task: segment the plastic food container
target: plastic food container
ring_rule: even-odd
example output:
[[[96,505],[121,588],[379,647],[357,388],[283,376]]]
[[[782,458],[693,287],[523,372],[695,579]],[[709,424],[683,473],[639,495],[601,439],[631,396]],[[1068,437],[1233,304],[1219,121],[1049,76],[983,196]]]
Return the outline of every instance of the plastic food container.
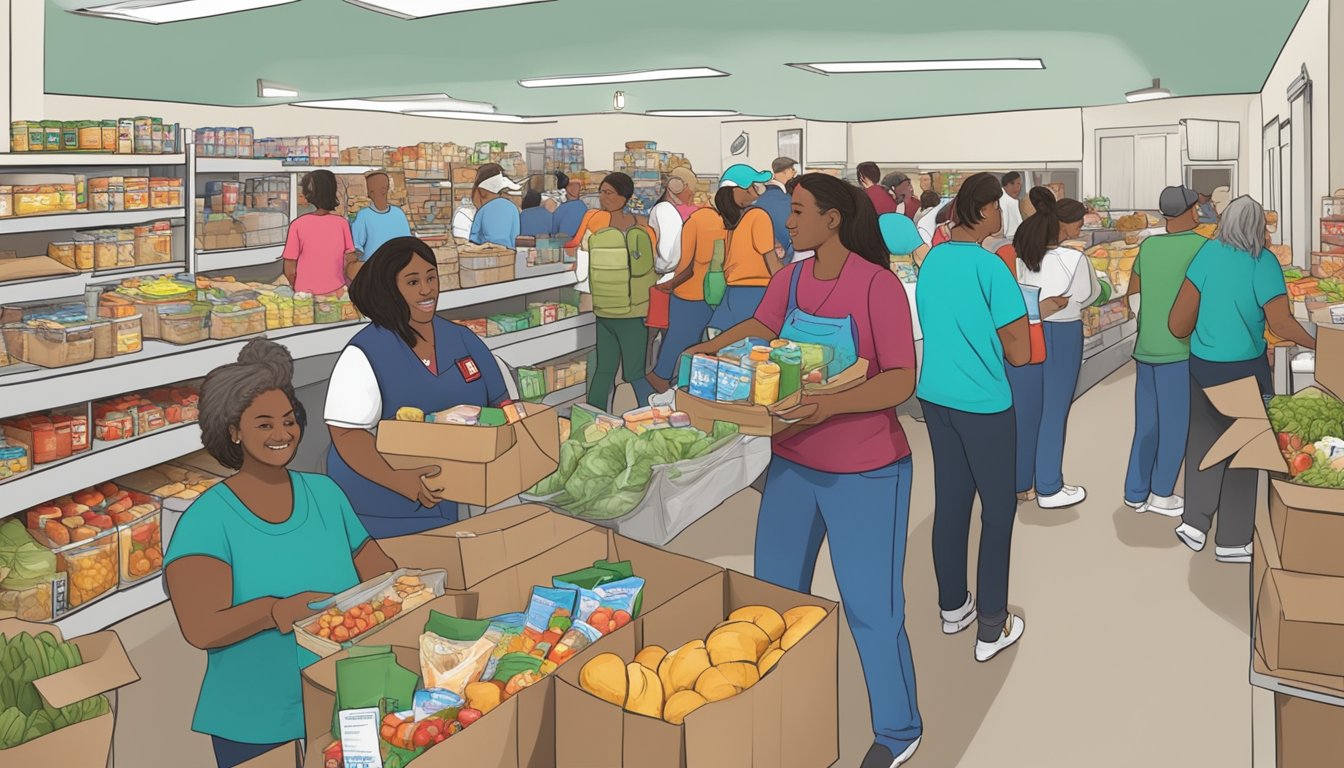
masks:
[[[220,307],[213,308],[211,313],[209,334],[211,339],[224,340],[259,334],[266,332],[265,309],[262,305],[255,308],[222,312]]]
[[[6,478],[29,471],[31,464],[28,450],[22,445],[6,444],[0,447],[0,478]]]
[[[320,297],[316,300],[314,316],[314,320],[316,324],[332,324],[342,322],[342,313],[339,300],[335,297]]]
[[[200,304],[174,304],[157,307],[157,330],[159,339],[172,344],[191,344],[210,339],[211,315],[208,306]]]
[[[94,359],[109,359],[116,355],[116,338],[112,324],[108,319],[90,320],[90,327],[92,328],[94,345]]]
[[[439,569],[417,570],[403,568],[339,594],[330,600],[330,607],[324,611],[294,623],[296,643],[321,657],[329,656],[351,645],[358,636],[375,631],[388,621],[445,593],[447,572]],[[323,637],[322,616],[342,614],[357,606],[390,599],[397,604],[396,613],[349,636],[339,640],[331,637],[331,629],[327,627],[327,636]]]
[[[0,589],[0,618],[13,617],[28,621],[51,621],[64,611],[67,590],[65,574],[58,573],[48,582],[43,582],[24,589]]]
[[[134,315],[129,317],[115,318],[110,321],[115,344],[115,355],[135,354],[143,349],[142,315]]]
[[[119,584],[117,530],[113,528],[87,540],[75,542],[55,550],[58,557],[58,567],[66,576],[68,600],[68,606],[72,610],[86,605],[115,591]]]
[[[161,534],[161,509],[157,501],[142,494],[132,494],[133,497],[150,499],[144,503],[135,505],[129,513],[137,516],[133,521],[117,527],[121,584],[131,584],[160,572],[163,564],[163,554]]]
[[[94,359],[95,347],[93,326],[88,324],[70,327],[56,325],[51,322],[40,325],[14,324],[3,327],[3,338],[8,354],[18,361],[43,367],[56,368],[87,363]]]

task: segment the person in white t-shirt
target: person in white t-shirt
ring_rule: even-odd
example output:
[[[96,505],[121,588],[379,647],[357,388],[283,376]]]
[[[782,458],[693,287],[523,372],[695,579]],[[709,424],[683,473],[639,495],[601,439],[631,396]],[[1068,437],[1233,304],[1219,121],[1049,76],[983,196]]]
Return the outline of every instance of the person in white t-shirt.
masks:
[[[1022,175],[1017,172],[1010,172],[1003,175],[1001,182],[1004,192],[1000,203],[1003,216],[1004,235],[1012,239],[1023,222],[1020,197],[1023,185]]]
[[[1072,198],[1056,201],[1048,188],[1032,188],[1029,199],[1037,211],[1019,227],[1013,241],[1018,258],[1017,269],[1020,284],[1039,288],[1045,362],[1008,369],[1017,425],[1017,489],[1020,502],[1035,499],[1042,509],[1060,509],[1081,503],[1087,495],[1084,488],[1066,485],[1063,478],[1063,461],[1067,422],[1082,366],[1083,340],[1082,310],[1096,301],[1100,290],[1093,265],[1082,252],[1060,245],[1079,236],[1086,207]]]

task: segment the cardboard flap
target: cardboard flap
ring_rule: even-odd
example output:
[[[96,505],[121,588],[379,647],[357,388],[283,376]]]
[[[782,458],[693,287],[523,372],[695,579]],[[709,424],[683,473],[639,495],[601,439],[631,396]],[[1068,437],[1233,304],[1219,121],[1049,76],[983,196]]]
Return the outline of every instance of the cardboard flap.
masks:
[[[77,638],[72,641],[79,648],[85,662],[79,666],[34,681],[34,685],[46,703],[53,707],[60,708],[101,693],[105,693],[135,682],[140,679],[116,633],[109,630]]]
[[[1224,415],[1234,419],[1257,419],[1268,423],[1268,418],[1257,382],[1252,376],[1205,389],[1204,393],[1216,409]]]
[[[549,408],[544,411],[530,415],[518,423],[521,434],[518,439],[529,439],[546,458],[558,464],[560,458],[559,415]]]
[[[1320,386],[1338,397],[1344,390],[1344,328],[1324,324],[1317,327],[1317,341],[1315,379]]]
[[[1344,579],[1282,571],[1270,572],[1269,577],[1275,584],[1281,605],[1282,616],[1286,621],[1319,624],[1344,625]]]
[[[1293,509],[1334,514],[1344,514],[1344,509],[1341,505],[1341,491],[1337,489],[1319,488],[1301,485],[1278,479],[1271,479],[1271,488],[1285,506]]]
[[[1232,426],[1219,438],[1201,461],[1200,470],[1206,469],[1231,458],[1231,467],[1285,472],[1287,467],[1271,427],[1258,386],[1253,378],[1245,378],[1204,390],[1205,394],[1220,413],[1235,420]]]

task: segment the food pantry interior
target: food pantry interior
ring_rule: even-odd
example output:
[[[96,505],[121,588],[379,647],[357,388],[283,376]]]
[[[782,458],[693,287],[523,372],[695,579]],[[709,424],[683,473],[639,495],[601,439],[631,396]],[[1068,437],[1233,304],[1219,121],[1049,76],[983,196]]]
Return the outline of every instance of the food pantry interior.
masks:
[[[590,0],[311,0],[187,1],[4,0],[1,114],[12,130],[0,175],[0,763],[44,765],[571,766],[1332,765],[1344,751],[1344,566],[1344,406],[1344,130],[1330,130],[1344,82],[1344,10],[1327,0],[1092,6],[1063,2],[898,5],[681,2],[673,12],[636,14]],[[254,534],[251,567],[220,552],[248,538],[219,519],[280,529],[322,509],[351,557],[273,587],[256,573],[305,570],[312,537],[267,561]],[[947,376],[956,344],[1002,368]],[[256,638],[302,657],[263,675]],[[242,426],[260,406],[278,427],[260,444]],[[266,495],[268,451],[294,490]],[[251,630],[228,625],[227,611],[253,610]]]

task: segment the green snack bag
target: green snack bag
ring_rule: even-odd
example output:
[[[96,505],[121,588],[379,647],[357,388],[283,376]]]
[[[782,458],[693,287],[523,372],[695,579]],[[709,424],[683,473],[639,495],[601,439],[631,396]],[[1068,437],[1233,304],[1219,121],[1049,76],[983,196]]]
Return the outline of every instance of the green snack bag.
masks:
[[[503,411],[497,408],[482,408],[478,420],[478,425],[485,427],[497,427],[507,425],[507,419]]]
[[[490,625],[490,620],[472,620],[449,616],[431,609],[429,620],[425,623],[424,632],[431,633],[448,640],[471,642],[478,640],[484,636]]]

